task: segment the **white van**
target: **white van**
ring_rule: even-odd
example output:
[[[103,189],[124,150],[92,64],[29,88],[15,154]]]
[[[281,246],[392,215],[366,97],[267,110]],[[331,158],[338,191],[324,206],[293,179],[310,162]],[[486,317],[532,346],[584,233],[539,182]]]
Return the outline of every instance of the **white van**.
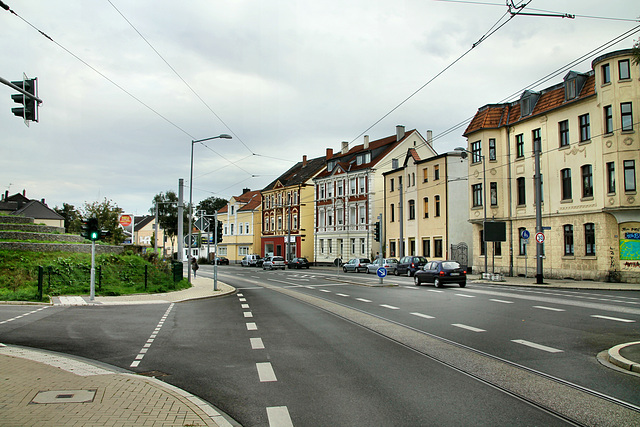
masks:
[[[248,255],[244,257],[241,261],[241,266],[244,267],[248,267],[253,266],[253,267],[257,266],[258,261],[262,259],[260,256],[256,254],[251,254],[253,255]]]

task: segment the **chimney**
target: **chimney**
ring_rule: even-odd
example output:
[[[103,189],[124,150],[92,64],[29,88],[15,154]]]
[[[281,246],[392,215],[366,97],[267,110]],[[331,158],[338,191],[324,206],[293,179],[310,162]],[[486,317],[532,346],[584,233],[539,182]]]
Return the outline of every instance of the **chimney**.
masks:
[[[363,149],[365,150],[369,149],[369,135],[365,135],[364,138],[364,144]]]
[[[427,144],[430,146],[432,146],[433,140],[433,134],[432,130],[427,130]]]
[[[22,195],[26,198],[26,189],[23,189],[23,191]]]
[[[400,141],[405,135],[405,126],[403,125],[397,125],[396,128],[396,133],[397,141]]]
[[[43,205],[47,206],[45,200],[45,198],[43,198],[42,197],[41,202]]]
[[[10,191],[6,190],[4,195],[3,200],[7,200],[8,198],[9,192]]]
[[[307,164],[307,155],[303,155],[302,165],[304,168]]]
[[[346,154],[349,150],[349,146],[348,148],[349,143],[346,141],[342,141],[342,148],[341,152],[342,154]]]
[[[331,148],[327,148],[326,151],[326,159],[328,160],[332,158],[333,156],[333,149]]]
[[[242,192],[242,194],[244,194],[251,191],[249,188],[244,188]]]

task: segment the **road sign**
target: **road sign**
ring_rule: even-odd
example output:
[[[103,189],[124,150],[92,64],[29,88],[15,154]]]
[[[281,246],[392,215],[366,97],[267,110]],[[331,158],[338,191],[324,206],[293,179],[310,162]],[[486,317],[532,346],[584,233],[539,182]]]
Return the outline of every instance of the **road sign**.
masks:
[[[386,277],[387,273],[387,269],[384,267],[379,267],[376,271],[378,277],[382,278]]]
[[[538,232],[535,237],[537,242],[540,243],[544,243],[545,237],[543,233],[542,232]]]
[[[529,231],[525,229],[521,233],[521,237],[526,240],[529,239],[530,235]]]
[[[195,226],[198,230],[203,231],[209,231],[209,228],[210,222],[207,218],[201,217],[195,222]]]
[[[119,223],[124,227],[128,227],[131,225],[132,221],[132,216],[127,214],[122,214],[119,219]]]
[[[184,238],[184,244],[188,246],[191,246],[191,248],[197,248],[198,246],[198,241],[197,236],[192,234],[191,237],[191,245],[189,245],[189,235],[186,235]]]

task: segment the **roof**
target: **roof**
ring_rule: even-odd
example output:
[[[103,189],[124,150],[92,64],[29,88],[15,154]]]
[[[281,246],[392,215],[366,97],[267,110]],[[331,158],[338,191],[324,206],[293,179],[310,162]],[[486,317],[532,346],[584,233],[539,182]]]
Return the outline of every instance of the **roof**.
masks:
[[[513,102],[501,104],[489,104],[484,106],[479,109],[462,136],[467,136],[474,132],[485,129],[497,129],[509,125],[513,125],[539,115],[545,114],[555,109],[578,102],[595,95],[595,73],[592,71],[584,75],[586,80],[579,94],[573,99],[565,100],[565,87],[564,83],[557,84],[541,91],[538,99],[531,114],[522,117],[520,100]]]
[[[262,192],[273,190],[280,187],[288,187],[301,185],[306,183],[310,179],[314,177],[325,165],[325,157],[323,156],[306,161],[302,161],[297,163],[279,177],[264,188],[263,187]]]
[[[145,227],[145,226],[154,221],[155,217],[155,216],[151,215],[148,215],[144,216],[135,216],[134,219],[134,225],[135,223],[134,229],[135,231],[139,231]]]
[[[41,202],[40,201],[32,200],[25,205],[21,208],[13,212],[14,215],[28,217],[36,219],[45,219],[60,220],[64,220],[64,218],[56,212],[51,209]]]

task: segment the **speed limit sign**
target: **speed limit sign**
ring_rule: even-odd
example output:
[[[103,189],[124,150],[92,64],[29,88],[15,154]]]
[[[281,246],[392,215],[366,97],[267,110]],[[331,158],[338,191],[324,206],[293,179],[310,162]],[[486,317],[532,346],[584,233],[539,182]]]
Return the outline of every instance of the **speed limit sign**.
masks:
[[[540,243],[544,243],[545,237],[543,233],[541,232],[537,232],[535,236],[537,242]]]

